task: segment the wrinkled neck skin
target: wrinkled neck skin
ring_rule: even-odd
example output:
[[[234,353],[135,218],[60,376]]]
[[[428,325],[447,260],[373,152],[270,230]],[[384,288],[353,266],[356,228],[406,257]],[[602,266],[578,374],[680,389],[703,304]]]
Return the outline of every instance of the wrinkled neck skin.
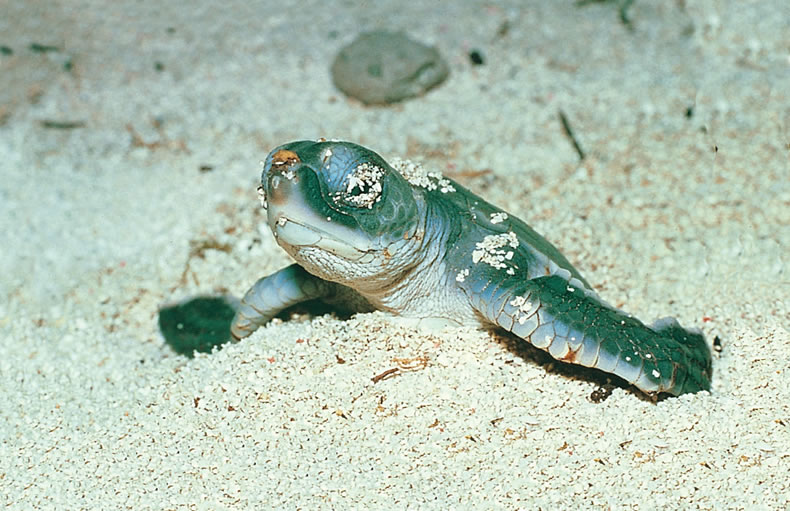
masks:
[[[391,255],[388,264],[390,269],[382,272],[391,278],[385,283],[369,281],[348,284],[367,299],[376,308],[394,313],[407,319],[414,318],[419,325],[432,329],[447,326],[480,325],[480,321],[468,303],[462,303],[463,295],[455,291],[454,275],[449,275],[445,263],[448,239],[455,230],[446,228],[458,220],[449,213],[436,206],[434,201],[427,203],[421,198],[418,203],[420,213],[416,225],[408,231],[408,238],[393,242],[388,250]]]
[[[383,253],[381,278],[361,281],[349,284],[353,288],[370,300],[374,304],[382,309],[402,311],[407,308],[414,298],[427,294],[431,288],[435,286],[434,277],[441,273],[440,261],[443,254],[438,253],[437,248],[445,246],[441,242],[442,233],[436,226],[436,222],[430,221],[427,204],[420,200],[418,204],[419,212],[416,223],[407,230],[402,238],[393,240]]]

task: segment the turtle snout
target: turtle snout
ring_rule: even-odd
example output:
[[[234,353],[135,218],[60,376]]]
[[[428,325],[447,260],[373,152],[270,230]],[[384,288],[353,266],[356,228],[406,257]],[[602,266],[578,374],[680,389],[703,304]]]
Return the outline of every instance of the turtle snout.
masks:
[[[290,195],[295,192],[294,187],[299,182],[298,171],[302,164],[298,155],[292,151],[283,149],[275,152],[271,157],[269,165],[264,174],[264,184],[266,199],[270,204],[282,204],[287,201]]]
[[[278,174],[276,173],[271,175],[268,180],[268,185],[265,193],[267,202],[272,205],[283,205],[288,202],[289,198],[293,197],[293,193],[298,193],[296,186],[299,180],[293,172],[288,175]]]

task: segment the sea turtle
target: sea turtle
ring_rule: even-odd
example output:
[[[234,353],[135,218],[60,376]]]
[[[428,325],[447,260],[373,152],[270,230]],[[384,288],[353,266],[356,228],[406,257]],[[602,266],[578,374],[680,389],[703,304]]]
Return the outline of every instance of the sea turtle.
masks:
[[[257,281],[240,302],[230,330],[236,340],[246,337],[286,307],[311,299],[340,302],[356,311],[384,310],[422,325],[498,325],[561,361],[584,365],[617,375],[649,395],[691,393],[710,388],[712,355],[700,331],[684,329],[672,318],[659,319],[650,326],[602,301],[581,275],[558,250],[524,222],[489,203],[452,180],[409,161],[395,160],[390,164],[373,151],[350,141],[296,141],[276,147],[265,159],[259,195],[276,241],[297,262]]]

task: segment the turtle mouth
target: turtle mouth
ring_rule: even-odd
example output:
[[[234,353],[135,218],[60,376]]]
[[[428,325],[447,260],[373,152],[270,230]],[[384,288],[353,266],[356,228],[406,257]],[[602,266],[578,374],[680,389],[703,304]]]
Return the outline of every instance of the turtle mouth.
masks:
[[[371,250],[369,240],[350,229],[336,225],[324,220],[322,225],[331,228],[331,230],[315,226],[315,222],[302,219],[288,214],[278,213],[270,216],[273,220],[270,226],[278,243],[297,248],[316,248],[333,254],[347,260],[358,260]]]

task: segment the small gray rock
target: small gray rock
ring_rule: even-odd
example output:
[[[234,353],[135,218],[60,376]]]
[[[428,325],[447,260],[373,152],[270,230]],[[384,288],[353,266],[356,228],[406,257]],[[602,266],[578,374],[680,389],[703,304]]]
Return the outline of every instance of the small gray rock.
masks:
[[[367,104],[384,104],[393,103],[422,94],[431,88],[441,83],[449,74],[449,67],[436,49],[412,40],[402,33],[379,31],[361,33],[354,41],[339,52],[331,68],[332,78],[336,87],[347,95]]]

